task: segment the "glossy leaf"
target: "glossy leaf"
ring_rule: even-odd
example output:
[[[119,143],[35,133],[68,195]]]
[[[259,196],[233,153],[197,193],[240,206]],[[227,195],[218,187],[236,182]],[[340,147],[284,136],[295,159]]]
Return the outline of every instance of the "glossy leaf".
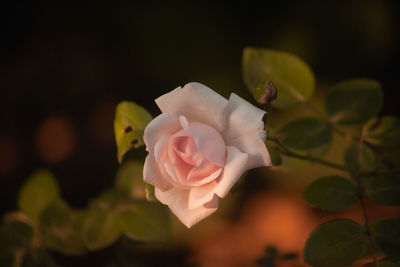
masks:
[[[86,245],[91,250],[98,250],[106,247],[110,245],[116,241],[120,237],[121,233],[118,223],[116,215],[112,212],[104,212],[94,209],[90,211],[83,224],[82,231],[82,235]]]
[[[348,219],[337,219],[319,225],[310,235],[307,241],[303,252],[304,254],[304,261],[312,266],[324,267],[325,266],[349,266],[354,262],[359,259],[367,247],[368,241],[364,228],[358,223]]]
[[[372,200],[376,203],[382,205],[400,205],[400,171],[388,171],[386,172],[379,173],[375,176],[368,177],[363,179],[363,185],[365,188],[365,194]]]
[[[294,104],[305,101],[311,98],[313,94],[315,85],[315,78],[310,68],[306,63],[296,56],[289,53],[261,48],[246,47],[243,52],[242,66],[245,83],[251,92],[255,95],[257,100],[264,93],[266,82],[272,82],[275,86],[278,93],[278,98],[272,104],[279,108],[288,108]]]
[[[131,205],[129,209],[123,212],[119,216],[120,226],[123,233],[131,239],[139,241],[164,241],[168,238],[169,232],[169,220],[168,213],[162,204],[155,202],[138,201]]]
[[[390,147],[391,146],[400,146],[400,119],[396,117],[390,116],[379,118],[374,118],[369,121],[364,125],[363,130],[363,138],[370,143],[377,145]]]
[[[390,219],[382,220],[377,223],[373,226],[373,235],[381,250],[385,253],[389,260],[394,261],[400,261],[400,219],[396,218],[397,219]]]
[[[354,143],[345,150],[344,155],[345,165],[356,174],[367,173],[373,171],[377,169],[378,165],[374,152],[365,145],[360,143]]]
[[[326,176],[318,179],[309,185],[303,194],[303,199],[312,205],[325,210],[336,211],[342,210],[347,208],[351,206],[357,202],[357,190],[355,186],[348,179],[338,176]]]
[[[80,212],[76,212],[69,208],[65,202],[60,200],[52,203],[43,211],[40,220],[43,231],[43,239],[46,246],[67,255],[78,255],[83,253],[87,250],[81,236],[81,231],[84,213]]]
[[[332,135],[330,130],[325,122],[319,119],[315,118],[301,118],[293,121],[284,126],[280,132],[282,136],[280,139],[281,143],[290,148],[293,148],[297,150],[307,150],[323,146],[328,145],[332,142]]]
[[[133,148],[137,148],[143,145],[143,134],[144,130],[147,125],[152,119],[152,117],[148,111],[142,107],[132,102],[124,101],[119,103],[116,109],[116,113],[114,123],[114,130],[117,146],[117,151],[118,160],[121,164],[124,154]]]
[[[346,80],[336,84],[328,94],[326,98],[326,103],[325,107],[327,113],[333,122],[340,124],[358,124],[366,121],[377,114],[381,108],[383,103],[383,95],[381,86],[377,81],[369,79],[353,79],[351,80]]]
[[[52,173],[46,170],[38,170],[29,177],[22,187],[19,193],[18,198],[18,205],[19,209],[23,212],[30,218],[34,221],[38,221],[40,215],[43,209],[50,203],[58,199],[59,195],[59,190],[57,182],[55,178]]]
[[[145,184],[146,184],[143,180],[143,163],[135,160],[129,160],[124,163],[118,171],[116,178],[115,186],[120,189],[128,192],[132,198],[137,199],[146,199]]]

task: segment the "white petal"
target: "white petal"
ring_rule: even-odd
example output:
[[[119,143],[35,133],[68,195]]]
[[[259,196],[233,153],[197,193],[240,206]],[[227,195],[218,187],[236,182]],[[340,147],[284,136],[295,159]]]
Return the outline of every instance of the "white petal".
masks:
[[[209,183],[201,186],[190,189],[188,204],[189,209],[193,209],[198,207],[210,201],[214,198],[216,186],[217,186],[217,181],[213,181]]]
[[[147,125],[145,129],[143,138],[146,145],[146,150],[151,151],[155,145],[162,136],[169,135],[173,134],[178,131],[182,128],[180,123],[178,117],[173,116],[166,113],[163,113],[155,118]]]
[[[194,209],[189,209],[188,205],[189,193],[191,191],[175,188],[169,190],[164,192],[155,187],[155,195],[158,200],[162,203],[169,206],[172,212],[178,217],[181,222],[189,228],[203,219],[207,217],[216,211],[218,207],[218,197],[216,196],[210,201],[205,204]]]
[[[159,188],[160,190],[164,191],[168,190],[172,188],[172,185],[170,184],[165,180],[160,172],[159,168],[152,155],[148,155],[145,160],[143,171],[143,177],[144,181]]]
[[[222,173],[220,177],[216,180],[218,184],[217,184],[214,192],[221,198],[225,197],[233,186],[238,180],[241,176],[246,170],[246,166],[248,158],[248,155],[245,153],[243,153],[236,148],[228,145],[227,150],[227,158],[225,166]]]
[[[229,141],[229,145],[236,147],[242,151],[248,154],[248,159],[246,167],[246,170],[262,166],[271,166],[272,164],[270,156],[268,151],[263,140],[257,135],[254,131],[253,133],[246,133],[236,138]]]
[[[261,166],[270,166],[271,164],[270,156],[264,143],[266,137],[266,133],[264,129],[263,117],[266,112],[256,107],[233,93],[232,93],[227,106],[224,112],[228,123],[226,128],[223,134],[226,145],[234,146],[243,152],[249,155],[248,163],[245,169],[249,169]]]
[[[224,127],[224,119],[223,112],[228,102],[226,99],[209,88],[199,83],[192,82],[187,84],[183,87],[179,87],[172,91],[159,97],[155,101],[163,113],[168,113],[175,116],[185,116],[190,121],[202,122],[222,131]]]

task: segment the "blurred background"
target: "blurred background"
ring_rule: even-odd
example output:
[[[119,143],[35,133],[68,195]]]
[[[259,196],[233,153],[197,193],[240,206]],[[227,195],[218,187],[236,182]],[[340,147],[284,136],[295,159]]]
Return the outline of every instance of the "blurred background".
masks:
[[[10,4],[0,10],[1,30],[0,55],[0,215],[17,209],[17,194],[24,180],[37,168],[49,168],[59,181],[63,198],[73,207],[85,207],[88,201],[113,184],[118,165],[113,130],[115,105],[122,100],[133,101],[147,108],[155,116],[160,113],[153,100],[164,93],[192,81],[201,82],[227,97],[234,92],[249,100],[253,101],[243,82],[241,70],[242,49],[249,45],[286,51],[296,54],[309,64],[317,77],[317,92],[314,101],[317,107],[330,85],[343,79],[357,77],[369,77],[382,82],[385,96],[384,105],[381,115],[400,115],[396,94],[399,88],[399,3],[387,0],[361,1],[307,1],[305,5],[297,2],[275,1],[264,5],[242,1],[234,3],[189,1],[180,4],[167,1],[156,3],[128,1],[105,2],[90,8],[70,8],[54,3],[38,7],[30,2]],[[342,214],[326,214],[310,208],[301,199],[301,194],[306,185],[319,175],[332,174],[332,169],[296,165],[295,175],[290,167],[274,170],[256,170],[251,172],[240,192],[221,202],[221,210],[189,231],[174,220],[173,237],[169,245],[144,246],[126,251],[140,259],[174,265],[201,263],[205,266],[253,266],[266,246],[274,245],[284,252],[300,252],[309,233],[316,225],[332,217],[343,216],[362,220],[358,206]],[[54,253],[57,262],[63,266],[97,266],[117,258],[121,243],[111,248],[79,257],[67,257]],[[269,120],[278,128],[294,112],[300,115],[306,113],[300,106],[290,111],[271,110]],[[386,216],[400,211],[393,208],[377,209],[370,205],[373,216]],[[327,153],[332,159],[340,158],[340,151],[334,150]],[[143,149],[136,153],[138,157],[146,155]]]

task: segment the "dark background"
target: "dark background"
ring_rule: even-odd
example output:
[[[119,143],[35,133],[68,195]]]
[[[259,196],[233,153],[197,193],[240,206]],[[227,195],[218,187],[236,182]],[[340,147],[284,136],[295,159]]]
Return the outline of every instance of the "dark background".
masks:
[[[293,52],[305,60],[315,72],[318,89],[325,90],[334,82],[351,77],[369,77],[379,80],[384,88],[385,104],[381,114],[399,115],[397,92],[399,79],[398,66],[400,59],[398,47],[399,10],[398,1],[305,1],[305,3],[275,1],[262,4],[239,1],[235,3],[188,1],[180,4],[167,1],[156,3],[120,1],[103,3],[91,8],[69,8],[53,3],[38,7],[30,2],[10,4],[0,10],[0,128],[0,214],[17,209],[17,193],[24,180],[37,168],[48,168],[54,172],[60,184],[62,195],[73,207],[84,207],[88,201],[112,184],[117,167],[116,152],[113,133],[113,120],[115,105],[122,100],[130,100],[145,106],[156,116],[159,112],[152,99],[192,80],[204,83],[225,96],[234,91],[247,99],[251,99],[242,80],[241,67],[241,53],[244,46],[257,46]]]

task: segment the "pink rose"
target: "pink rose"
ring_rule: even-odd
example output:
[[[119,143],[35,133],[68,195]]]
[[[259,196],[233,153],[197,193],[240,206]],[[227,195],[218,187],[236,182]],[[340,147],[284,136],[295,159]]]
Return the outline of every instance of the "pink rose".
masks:
[[[154,100],[163,113],[148,123],[144,133],[144,142],[149,153],[145,160],[143,177],[146,182],[155,186],[155,196],[162,203],[169,206],[172,211],[188,228],[216,211],[219,199],[225,197],[232,187],[246,170],[261,166],[270,166],[271,162],[269,154],[264,143],[266,136],[262,119],[266,111],[255,107],[235,94],[231,94],[229,101],[200,83],[189,83],[166,94]]]

